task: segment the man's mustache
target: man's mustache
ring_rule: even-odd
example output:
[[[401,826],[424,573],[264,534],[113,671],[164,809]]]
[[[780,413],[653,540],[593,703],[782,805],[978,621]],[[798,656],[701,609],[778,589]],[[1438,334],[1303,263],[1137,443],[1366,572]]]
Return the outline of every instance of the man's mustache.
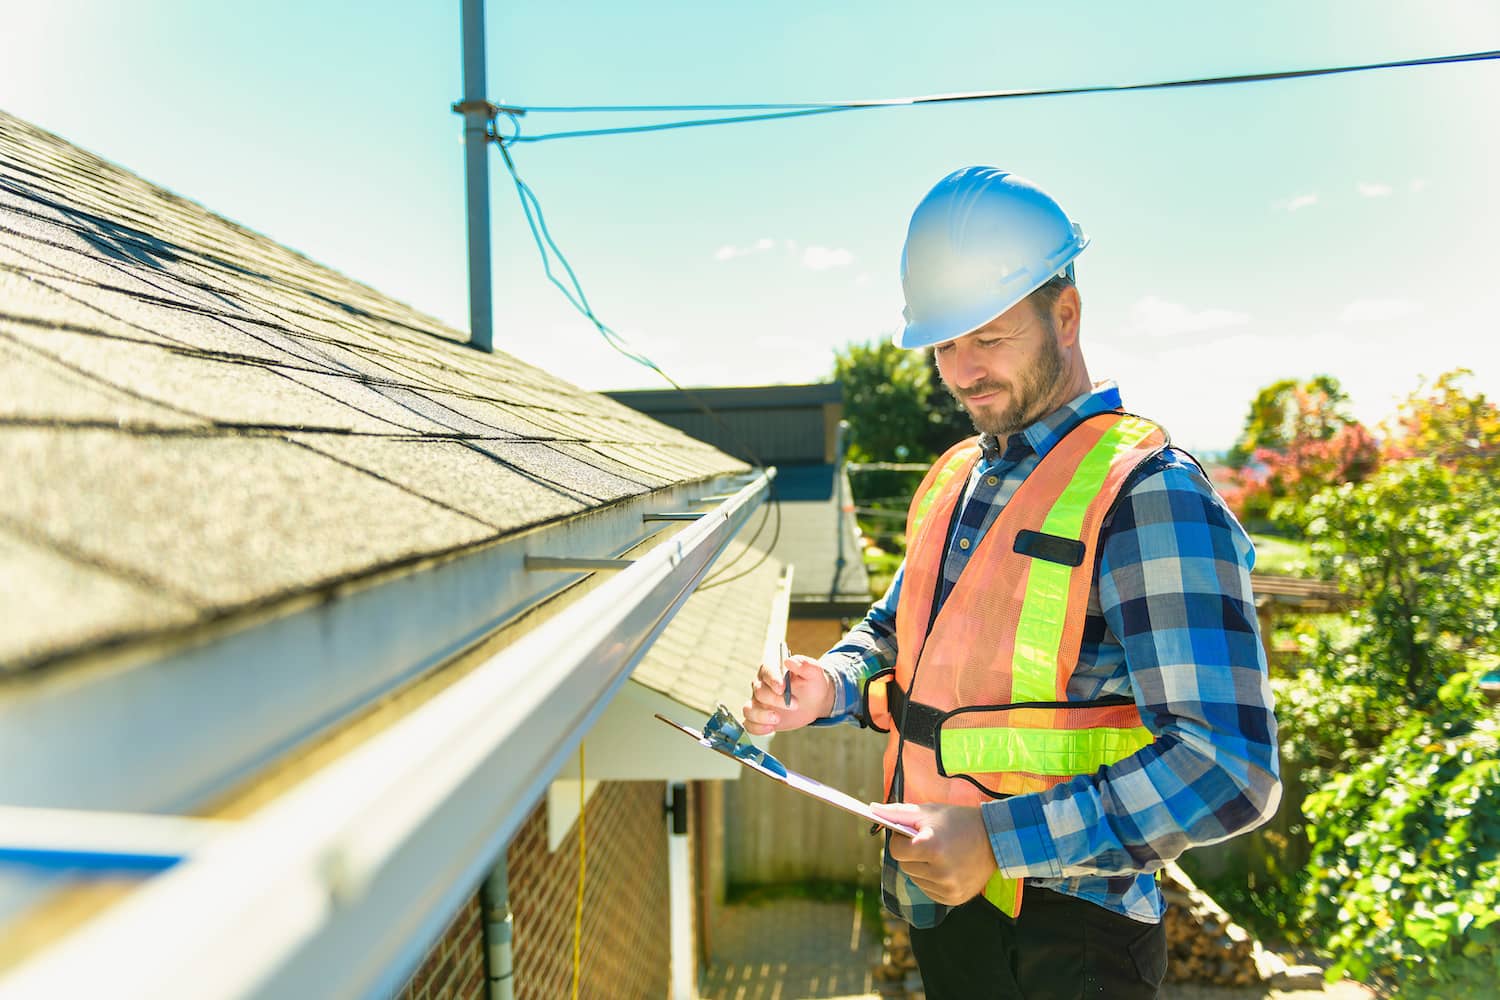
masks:
[[[977,383],[962,389],[950,386],[950,391],[961,400],[967,400],[975,396],[979,396],[1003,390],[1009,391],[1010,385],[1004,382],[985,381]]]

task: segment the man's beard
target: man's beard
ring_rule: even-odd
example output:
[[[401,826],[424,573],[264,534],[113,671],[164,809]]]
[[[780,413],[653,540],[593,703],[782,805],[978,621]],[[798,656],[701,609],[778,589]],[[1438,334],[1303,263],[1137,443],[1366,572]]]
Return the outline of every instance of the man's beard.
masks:
[[[1047,413],[1064,373],[1064,361],[1049,322],[1048,330],[1034,363],[1030,369],[1020,374],[1017,384],[988,380],[973,384],[961,391],[945,382],[945,388],[967,409],[977,431],[997,437],[1005,437],[1030,425]],[[1007,406],[998,412],[989,409],[977,411],[966,404],[966,398],[993,392],[1006,389],[1011,399]]]

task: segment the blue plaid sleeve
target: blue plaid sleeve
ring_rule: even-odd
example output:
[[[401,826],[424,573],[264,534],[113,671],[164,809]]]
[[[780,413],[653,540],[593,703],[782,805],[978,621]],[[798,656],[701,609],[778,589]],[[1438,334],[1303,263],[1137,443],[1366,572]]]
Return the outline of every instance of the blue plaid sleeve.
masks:
[[[896,613],[904,572],[903,561],[883,597],[873,605],[863,620],[846,635],[843,641],[819,659],[834,684],[834,702],[830,714],[826,719],[815,721],[812,725],[829,725],[841,723],[863,724],[857,715],[861,708],[864,683],[872,675],[883,669],[894,667],[897,656],[896,629]]]
[[[1144,723],[1157,738],[1151,745],[1123,760],[1044,792],[984,804],[982,811],[1001,870],[1010,877],[1063,877],[1153,872],[1191,846],[1217,842],[1258,825],[1273,813],[1280,799],[1275,721],[1264,653],[1259,638],[1249,575],[1255,557],[1250,540],[1194,465],[1168,457],[1127,489],[1102,537],[1096,591],[1104,620],[1124,649],[1125,669]]]

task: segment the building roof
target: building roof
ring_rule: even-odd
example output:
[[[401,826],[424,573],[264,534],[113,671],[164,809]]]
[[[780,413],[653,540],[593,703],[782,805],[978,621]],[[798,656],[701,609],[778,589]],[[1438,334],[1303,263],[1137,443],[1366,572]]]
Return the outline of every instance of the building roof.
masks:
[[[661,634],[632,673],[631,679],[705,715],[712,715],[721,702],[737,713],[763,660],[768,636],[768,612],[772,609],[785,569],[780,560],[738,539],[728,545],[708,577]],[[785,620],[775,622],[771,627],[784,636]]]
[[[791,599],[798,603],[869,605],[871,584],[864,563],[859,529],[853,512],[851,487],[843,468],[829,464],[779,467],[775,485],[777,510],[767,516],[781,522],[771,554],[795,569]]]
[[[869,578],[864,565],[848,478],[837,463],[838,428],[842,412],[842,388],[834,382],[803,385],[699,388],[684,392],[670,389],[609,392],[610,396],[734,454],[777,466],[778,474],[774,484],[776,506],[759,542],[771,546],[774,559],[794,568],[792,600],[799,605],[858,607],[869,603]]]
[[[0,495],[0,599],[10,612],[0,633],[0,675],[59,663],[96,648],[189,631],[207,622],[402,568],[659,489],[743,468],[743,463],[623,406],[500,353],[485,355],[463,345],[464,334],[22,121],[0,113],[0,455],[8,486]]]

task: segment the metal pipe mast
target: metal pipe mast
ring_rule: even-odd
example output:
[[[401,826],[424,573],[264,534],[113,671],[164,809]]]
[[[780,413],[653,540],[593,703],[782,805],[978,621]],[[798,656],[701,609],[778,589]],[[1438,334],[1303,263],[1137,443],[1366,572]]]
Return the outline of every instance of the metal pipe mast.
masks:
[[[493,351],[493,320],[489,184],[489,126],[495,112],[486,95],[487,85],[484,28],[484,0],[462,0],[463,100],[453,108],[464,116],[469,301],[470,307],[470,346],[488,353]]]

